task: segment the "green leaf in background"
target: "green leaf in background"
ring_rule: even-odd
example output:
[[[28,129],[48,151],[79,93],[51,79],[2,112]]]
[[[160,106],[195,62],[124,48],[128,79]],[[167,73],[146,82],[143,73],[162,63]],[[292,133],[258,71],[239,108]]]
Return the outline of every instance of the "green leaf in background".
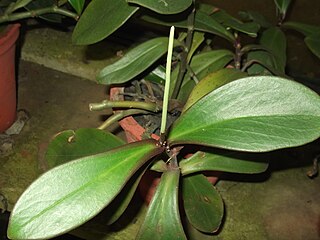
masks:
[[[291,29],[297,31],[306,36],[309,36],[315,34],[320,34],[320,26],[307,24],[297,22],[287,21],[289,22],[284,22],[281,26],[285,28]]]
[[[165,81],[165,73],[166,71],[164,66],[160,65],[159,65],[151,72],[146,76],[144,78],[145,80],[156,83],[163,85],[164,85]]]
[[[267,29],[261,34],[260,41],[261,46],[269,51],[262,50],[258,50],[249,52],[248,57],[248,61],[256,60],[262,64],[254,63],[248,70],[249,75],[257,74],[264,75],[271,74],[269,70],[273,69],[279,74],[285,74],[286,60],[286,54],[287,56],[286,50],[287,46],[286,42],[286,38],[284,34],[280,28],[276,27],[272,27]],[[264,66],[268,66],[269,69],[265,68]]]
[[[262,27],[265,28],[270,28],[272,25],[261,13],[253,11],[241,11],[238,13],[241,19],[246,22],[248,21],[252,21],[256,23]]]
[[[183,112],[185,111],[196,102],[204,96],[210,92],[234,80],[242,78],[247,76],[247,74],[236,69],[225,68],[215,72],[214,72],[208,75],[204,78],[196,85],[195,86],[190,94],[188,99],[185,105],[184,104]]]
[[[68,0],[68,1],[70,4],[76,11],[79,15],[82,13],[85,3],[85,0]]]
[[[220,150],[214,149],[216,150],[199,151],[194,154],[190,157],[182,160],[179,164],[181,171],[182,175],[186,175],[191,174],[196,172],[209,171],[219,171],[236,173],[251,174],[255,174],[264,172],[268,167],[268,163],[265,156],[258,153],[251,153],[235,152]]]
[[[158,1],[150,0],[127,0],[127,2],[137,4],[141,6],[149,9],[155,12],[162,14],[174,14],[179,13],[185,10],[192,4],[192,0],[156,0]]]
[[[274,0],[275,4],[276,4],[277,8],[281,14],[285,16],[289,6],[291,2],[291,0]]]
[[[202,232],[211,233],[216,232],[221,224],[223,216],[224,211],[224,207],[223,202],[221,197],[215,188],[208,181],[204,175],[200,174],[192,175],[183,178],[182,185],[182,191],[184,207],[187,217],[190,223],[197,229]]]
[[[158,37],[145,42],[139,45],[127,53],[120,59],[116,62],[106,67],[101,71],[97,77],[97,81],[102,84],[118,84],[126,82],[132,79],[136,76],[141,73],[149,67],[167,52],[168,42],[168,37]]]
[[[254,22],[250,22],[244,23],[230,15],[226,11],[219,9],[220,10],[214,12],[211,16],[218,22],[227,27],[229,27],[235,30],[246,34],[252,37],[256,37],[258,32],[260,28],[260,25]]]
[[[152,199],[147,213],[144,221],[139,231],[138,235],[136,239],[147,240],[154,239],[152,240],[172,239],[179,240],[181,239],[186,240],[179,213],[178,192],[180,172],[177,168],[176,170],[170,170],[163,173],[161,179],[160,183],[157,188],[156,192]]]
[[[212,51],[204,52],[194,56],[191,61],[190,67],[199,80],[203,79],[206,76],[211,73],[219,70],[225,67],[232,60],[234,55],[231,51],[225,50],[214,50]],[[178,99],[183,102],[186,102],[188,97],[189,97],[190,93],[196,85],[194,81],[191,77],[191,72],[187,71],[183,80],[180,92],[179,91]]]
[[[164,150],[156,145],[156,141],[152,140],[147,140],[126,145],[104,153],[86,157],[63,164],[47,172],[30,185],[18,200],[11,214],[8,230],[8,236],[12,239],[47,239],[68,231],[84,223],[96,215],[116,197],[129,179],[136,171],[150,159]]]
[[[127,21],[139,8],[134,6],[129,5],[125,0],[94,0],[88,5],[80,18],[73,32],[72,41],[76,44],[83,45],[92,44],[102,40],[111,34],[115,31]]]
[[[55,136],[53,140],[49,143],[47,151],[45,157],[49,169],[66,162],[79,158],[99,153],[105,152],[119,146],[123,145],[124,141],[112,134],[108,132],[102,130],[90,128],[79,129],[75,131],[71,130],[67,130],[62,132]]]
[[[235,37],[224,27],[207,14],[201,11],[196,11],[195,17],[194,30],[198,31],[203,32],[211,33],[221,37],[233,43],[235,41]],[[187,29],[188,27],[188,23],[186,17],[181,18],[181,16],[172,16],[146,15],[142,15],[141,18],[142,20],[156,24],[167,26],[173,26]]]
[[[193,57],[195,52],[198,48],[203,42],[205,40],[204,35],[204,33],[196,31],[193,34],[192,42],[191,47],[188,52],[187,63],[189,63],[192,58]]]
[[[283,148],[303,145],[316,139],[320,136],[320,98],[315,92],[296,82],[277,77],[261,76],[249,77],[234,81],[223,86],[208,94],[183,113],[178,120],[174,123],[168,136],[168,143],[172,146],[178,144],[182,144],[189,143],[242,151],[259,152],[263,152]]]
[[[313,35],[307,36],[304,40],[307,46],[311,51],[311,52],[319,58],[320,58],[320,34],[315,34]]]

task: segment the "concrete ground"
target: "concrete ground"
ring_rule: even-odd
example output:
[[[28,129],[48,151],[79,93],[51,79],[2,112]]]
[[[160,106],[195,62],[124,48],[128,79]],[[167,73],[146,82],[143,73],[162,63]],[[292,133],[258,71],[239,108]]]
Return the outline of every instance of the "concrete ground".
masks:
[[[8,200],[8,210],[12,209],[13,205],[24,190],[42,171],[41,166],[46,145],[51,137],[57,132],[68,129],[76,129],[82,127],[97,127],[108,112],[98,113],[88,111],[88,103],[100,101],[107,96],[107,89],[90,80],[94,80],[96,74],[103,66],[116,60],[120,51],[126,51],[125,45],[113,42],[104,43],[88,47],[72,46],[69,33],[46,28],[39,28],[36,24],[22,39],[22,49],[18,75],[18,108],[26,110],[30,114],[30,119],[20,134],[14,137],[15,144],[12,153],[8,156],[0,156],[0,191]],[[311,169],[313,159],[318,153],[319,142],[303,147],[274,153],[270,159],[270,167],[266,173],[252,176],[231,174],[224,174],[216,186],[224,200],[226,208],[226,214],[223,226],[219,234],[208,237],[208,239],[235,240],[243,239],[254,240],[320,240],[320,177],[310,180],[306,175],[307,171]],[[97,240],[112,239],[133,239],[136,233],[145,213],[145,207],[137,194],[127,214],[122,218],[120,222],[111,227],[107,227],[103,220],[103,213],[93,220],[71,233],[83,239]],[[312,76],[319,77],[319,68],[313,68]],[[66,236],[58,239],[67,239]],[[95,51],[102,48],[105,50]]]

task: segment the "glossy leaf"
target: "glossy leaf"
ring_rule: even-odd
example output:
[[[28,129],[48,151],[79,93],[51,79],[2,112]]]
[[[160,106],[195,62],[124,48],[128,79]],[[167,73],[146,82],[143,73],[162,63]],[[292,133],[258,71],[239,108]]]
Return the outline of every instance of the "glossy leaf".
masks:
[[[162,14],[174,14],[179,13],[185,10],[192,4],[192,0],[160,0],[156,1],[152,0],[127,0],[127,2],[140,5],[141,6],[149,9],[155,12]]]
[[[312,35],[305,38],[304,40],[306,44],[313,54],[315,54],[319,59],[320,57],[320,34],[314,35]]]
[[[287,21],[289,22],[284,22],[281,26],[289,29],[293,29],[293,30],[297,31],[306,36],[309,36],[315,34],[320,33],[320,27],[316,25],[305,24],[303,23],[295,22]]]
[[[212,233],[217,231],[222,221],[224,210],[223,202],[221,197],[215,188],[208,181],[201,173],[196,175],[191,175],[183,178],[182,185],[182,191],[183,197],[184,207],[187,217],[189,221],[194,227],[200,231],[208,233]]]
[[[247,71],[249,75],[273,75],[273,73],[268,69],[273,68],[274,68],[275,62],[275,58],[271,53],[264,50],[257,50],[253,51],[248,52],[247,62],[254,61],[252,65],[248,67]]]
[[[190,157],[182,160],[179,165],[181,169],[182,174],[185,175],[191,174],[196,172],[209,171],[219,171],[236,173],[253,174],[265,172],[268,167],[268,163],[266,159],[260,154],[252,153],[234,152],[218,150],[213,151],[199,151],[194,154]]]
[[[119,0],[115,1],[111,0],[94,0],[89,3],[79,20],[73,32],[72,41],[76,44],[82,45],[91,44],[98,42],[110,35],[126,22],[139,8],[135,6],[130,5],[124,0]]]
[[[149,67],[167,52],[168,42],[168,37],[158,37],[145,42],[139,45],[124,55],[121,59],[114,63],[106,67],[101,71],[97,77],[99,83],[108,85],[113,84],[118,84],[126,82],[132,79],[136,76],[141,73]]]
[[[119,146],[123,145],[124,141],[112,134],[108,132],[97,129],[89,128],[83,128],[75,131],[71,130],[67,130],[60,133],[49,143],[47,151],[45,157],[49,169],[61,164],[68,162],[75,159],[99,153],[105,152]]]
[[[71,5],[76,11],[79,15],[82,13],[84,7],[85,1],[86,0],[68,0],[68,1]]]
[[[281,14],[285,15],[289,6],[290,6],[291,0],[274,0],[275,4],[276,4],[277,8]]]
[[[235,30],[246,34],[252,37],[256,37],[257,35],[258,30],[259,32],[260,27],[257,23],[253,22],[250,22],[244,23],[237,19],[232,16],[225,11],[220,9],[219,11],[214,12],[211,16],[217,21],[227,27],[229,27]]]
[[[186,239],[181,222],[179,213],[178,192],[179,180],[180,176],[180,172],[177,168],[177,170],[173,170],[167,171],[162,174],[161,180],[155,194],[152,199],[147,213],[144,221],[140,229],[138,234],[137,239],[147,240],[154,239],[152,240],[163,239]]]
[[[30,185],[22,195],[16,204],[11,215],[8,231],[8,236],[12,239],[47,239],[68,231],[84,223],[96,215],[115,198],[133,174],[150,159],[155,155],[160,153],[163,149],[157,146],[155,140],[148,140],[126,145],[104,153],[82,158],[59,166],[47,172]]]
[[[193,34],[192,42],[191,47],[188,53],[187,62],[189,63],[192,58],[194,55],[194,54],[200,45],[202,44],[205,39],[204,37],[204,33],[195,31]]]
[[[195,15],[194,31],[195,30],[197,31],[211,33],[219,36],[233,43],[235,40],[234,36],[226,29],[221,24],[216,21],[211,17],[205,13],[201,11],[197,11]],[[146,21],[149,22],[161,25],[168,26],[173,26],[181,28],[188,28],[188,23],[186,18],[184,17],[179,19],[179,18],[175,19],[170,16],[153,16],[143,15],[141,18]]]
[[[204,97],[182,114],[172,127],[168,137],[168,142],[171,146],[178,144],[191,143],[228,149],[255,152],[260,152],[269,151],[282,148],[298,146],[312,141],[318,138],[320,134],[320,100],[317,94],[304,86],[296,82],[276,77],[259,76],[240,79],[227,84],[210,93]]]
[[[183,112],[185,111],[196,102],[204,96],[210,92],[234,80],[242,78],[247,76],[247,74],[236,69],[225,68],[220,70],[216,72],[214,72],[208,75],[204,78],[196,85],[195,86],[190,94],[188,99],[185,105],[184,106]]]

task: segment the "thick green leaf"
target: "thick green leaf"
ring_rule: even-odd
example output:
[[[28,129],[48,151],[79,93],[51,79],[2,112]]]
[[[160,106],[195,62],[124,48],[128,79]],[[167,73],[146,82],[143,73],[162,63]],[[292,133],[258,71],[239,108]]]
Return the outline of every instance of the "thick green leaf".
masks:
[[[304,40],[306,44],[313,54],[315,54],[319,59],[320,57],[320,34],[313,34],[315,35],[311,35],[305,38]]]
[[[320,33],[320,27],[316,25],[305,24],[303,23],[295,22],[287,21],[289,22],[284,22],[281,26],[289,29],[293,29],[293,30],[297,31],[306,36],[309,36],[315,34]]]
[[[204,96],[210,92],[234,80],[242,78],[247,76],[247,74],[236,69],[232,69],[227,68],[219,70],[218,72],[214,72],[208,75],[204,78],[196,85],[195,86],[190,94],[188,99],[185,105],[184,106],[183,112],[185,111],[196,102]]]
[[[256,61],[247,69],[248,74],[251,75],[273,75],[271,71],[268,69],[273,68],[274,68],[275,64],[275,56],[273,56],[270,52],[263,50],[257,50],[253,51],[249,51],[247,59],[248,62],[252,61]]]
[[[189,63],[192,58],[194,54],[198,48],[203,42],[205,40],[204,35],[204,33],[196,31],[193,34],[192,42],[191,47],[188,53],[187,62]]]
[[[233,53],[227,50],[214,50],[212,51],[205,52],[194,56],[191,61],[190,66],[199,81],[206,76],[211,73],[219,70],[226,66],[233,58]],[[191,77],[191,72],[187,71],[183,80],[180,92],[179,91],[178,99],[183,102],[186,102],[191,92],[196,85],[194,81]]]
[[[160,0],[156,1],[152,0],[127,0],[127,2],[137,4],[141,6],[149,9],[155,12],[162,14],[174,14],[179,13],[185,10],[192,4],[192,0]]]
[[[149,67],[167,52],[168,42],[168,37],[158,37],[145,42],[136,47],[124,55],[121,59],[114,63],[106,67],[101,71],[97,77],[97,81],[102,84],[107,84],[105,85],[114,84],[118,84],[126,82],[130,80],[136,76],[141,73]]]
[[[180,172],[177,168],[177,170],[170,170],[163,173],[159,186],[158,186],[155,194],[152,199],[146,216],[144,222],[141,227],[138,234],[137,239],[147,240],[154,239],[152,240],[163,239],[186,239],[181,222],[179,213],[178,192],[179,180],[180,176]]]
[[[254,22],[250,22],[244,23],[237,19],[233,17],[225,11],[220,9],[219,10],[219,11],[214,12],[211,16],[217,21],[227,27],[229,27],[237,31],[247,34],[252,37],[256,37],[258,32],[260,28],[260,25]]]
[[[135,172],[150,159],[164,150],[156,145],[156,141],[152,140],[147,140],[126,145],[104,153],[82,158],[59,166],[47,172],[35,181],[22,195],[16,204],[11,215],[8,231],[9,238],[14,239],[47,239],[68,231],[82,224],[96,215],[117,196],[126,183]]]
[[[221,197],[215,188],[208,181],[201,173],[196,175],[191,175],[183,178],[182,185],[182,192],[185,212],[190,223],[197,229],[203,232],[210,233],[216,232],[219,228],[222,221],[224,211],[224,207],[223,202]]]
[[[320,98],[317,94],[304,86],[296,82],[276,77],[259,76],[240,79],[227,84],[210,93],[204,97],[182,114],[172,127],[168,137],[168,142],[171,146],[176,144],[191,143],[229,149],[256,152],[260,152],[269,151],[277,149],[302,145],[318,138],[320,134]]]
[[[211,33],[219,36],[233,43],[235,41],[235,37],[224,27],[207,14],[201,11],[197,11],[195,15],[194,31],[195,30],[197,31]],[[175,26],[181,28],[188,28],[188,23],[186,17],[181,18],[180,16],[173,17],[169,16],[159,16],[155,15],[155,16],[144,15],[140,18],[148,22],[166,26]]]
[[[71,5],[76,11],[79,15],[82,13],[84,7],[85,1],[86,0],[68,0],[68,1]]]
[[[129,5],[125,0],[94,0],[87,6],[75,28],[73,34],[72,39],[75,44],[83,45],[95,43],[105,38],[111,34],[115,31],[121,26],[139,9],[138,7]]]
[[[191,173],[206,171],[219,171],[236,173],[253,174],[264,172],[268,167],[268,162],[261,154],[257,153],[252,153],[234,152],[219,150],[213,151],[199,151],[194,154],[190,157],[182,160],[179,165],[181,169],[182,175],[193,174]]]
[[[91,155],[108,151],[114,148],[124,144],[124,141],[112,134],[108,132],[97,129],[89,128],[85,129],[79,129],[75,131],[71,130],[67,130],[60,133],[49,143],[47,151],[45,157],[49,169],[66,162],[79,158]]]
[[[274,0],[275,4],[276,4],[277,8],[281,14],[285,15],[289,6],[291,2],[291,0]]]

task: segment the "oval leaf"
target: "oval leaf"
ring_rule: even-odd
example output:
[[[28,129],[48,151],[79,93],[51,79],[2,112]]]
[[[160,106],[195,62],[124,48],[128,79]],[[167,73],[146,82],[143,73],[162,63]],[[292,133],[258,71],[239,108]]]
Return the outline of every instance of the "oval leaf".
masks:
[[[317,94],[304,86],[296,82],[276,77],[261,76],[245,78],[232,82],[221,87],[210,93],[201,99],[180,116],[180,118],[173,125],[168,137],[168,141],[170,145],[186,143],[192,143],[228,149],[256,152],[263,152],[288,147],[298,146],[312,141],[318,138],[320,134],[320,99]]]
[[[73,32],[72,41],[76,44],[83,45],[92,44],[97,42],[105,38],[115,31],[127,21],[139,8],[134,6],[129,5],[125,0],[94,0],[87,6],[75,28]]]
[[[174,14],[179,13],[185,10],[192,4],[192,0],[160,0],[156,1],[152,0],[127,0],[127,2],[137,4],[144,7],[161,14]]]
[[[141,44],[130,51],[126,54],[119,60],[113,64],[109,65],[102,70],[97,77],[97,81],[102,84],[107,84],[105,85],[114,84],[118,84],[126,82],[130,80],[136,76],[141,73],[149,67],[155,62],[163,55],[167,52],[168,42],[168,37],[160,37],[158,38],[152,39]]]
[[[196,175],[191,175],[183,178],[182,185],[182,191],[183,197],[184,207],[187,217],[189,221],[194,227],[200,231],[208,233],[212,233],[217,231],[221,224],[224,212],[224,207],[223,202],[221,197],[215,188],[208,181],[201,173]]]
[[[181,169],[182,175],[193,174],[191,173],[206,171],[219,171],[236,173],[253,174],[265,172],[268,167],[268,163],[261,154],[224,151],[219,150],[215,150],[214,152],[203,151],[199,151],[194,154],[190,157],[181,161],[179,165]]]
[[[184,106],[183,112],[185,111],[196,102],[204,96],[210,92],[234,80],[242,78],[247,76],[247,74],[236,69],[230,69],[226,68],[210,74],[203,79],[196,85],[195,86],[190,94],[188,99],[185,105]]]
[[[79,129],[75,131],[71,130],[67,130],[60,133],[49,143],[47,151],[45,157],[49,169],[66,162],[83,157],[91,155],[108,151],[116,147],[123,145],[124,141],[112,134],[108,132],[98,129],[89,128],[85,129]]]
[[[162,152],[162,148],[159,148],[154,140],[149,140],[126,145],[107,152],[79,159],[59,166],[47,172],[35,181],[22,195],[16,204],[11,215],[8,230],[8,236],[12,239],[47,239],[68,231],[84,223],[96,215],[115,198],[125,184],[136,171],[151,158],[158,153]]]
[[[82,13],[84,7],[85,1],[86,0],[68,0],[68,1],[70,4],[76,11],[79,15]]]
[[[159,239],[187,239],[184,233],[180,218],[179,212],[178,195],[178,190],[180,174],[180,170],[171,170],[163,173],[161,179],[159,186],[158,186],[155,194],[152,199],[146,216],[144,222],[141,227],[138,234],[137,239],[143,239],[147,240],[154,239],[154,240]]]
[[[297,22],[293,22],[289,21],[291,22],[286,22],[281,25],[283,27],[297,31],[306,36],[312,35],[320,32],[320,27],[315,25],[306,24]]]

